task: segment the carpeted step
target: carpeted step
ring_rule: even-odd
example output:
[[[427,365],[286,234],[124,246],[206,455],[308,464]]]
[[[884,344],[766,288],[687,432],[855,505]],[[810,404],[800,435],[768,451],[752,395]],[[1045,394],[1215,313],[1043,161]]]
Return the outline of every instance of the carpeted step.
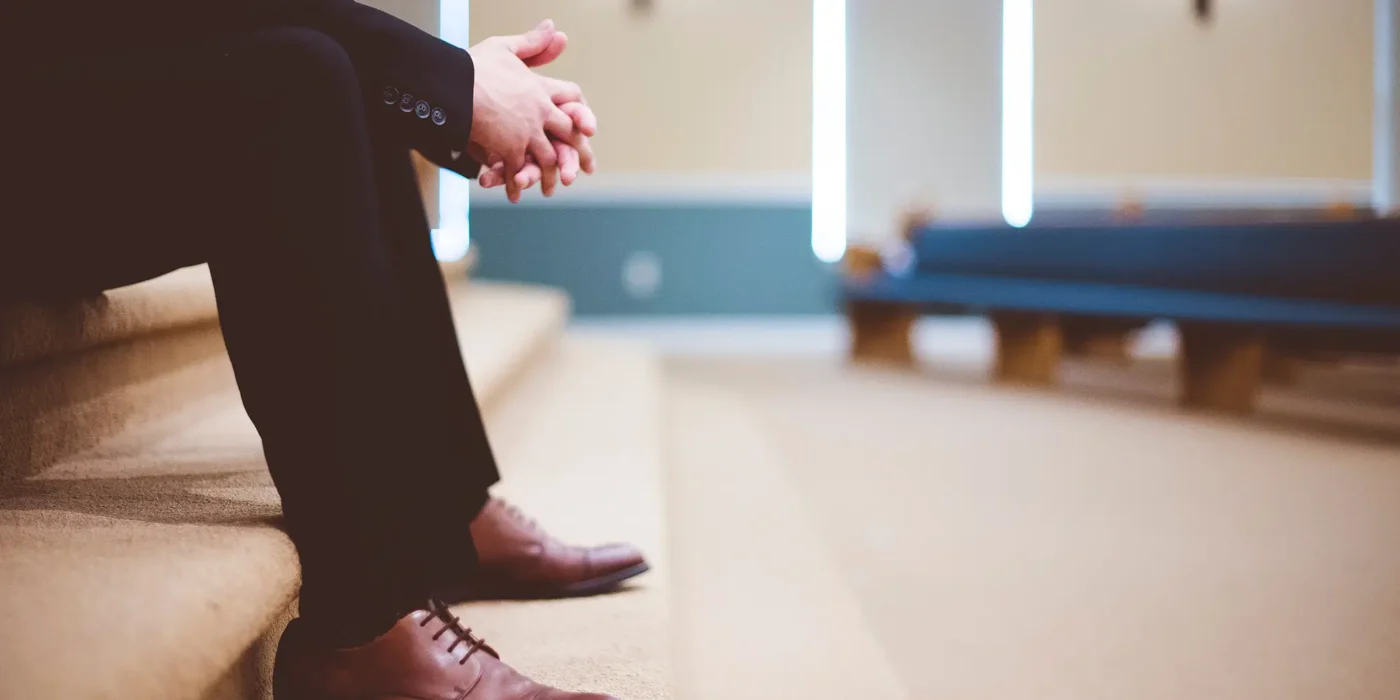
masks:
[[[141,336],[157,334],[197,326],[217,325],[217,312],[207,266],[202,265],[179,270],[149,281],[82,299],[41,303],[11,303],[0,306],[0,368],[68,354]]]
[[[265,698],[270,644],[294,596],[298,576],[294,548],[273,524],[280,508],[263,464],[258,440],[232,389],[193,399],[178,413],[129,427],[100,445],[54,464],[37,476],[8,486],[0,501],[0,698],[225,700]],[[559,335],[567,315],[568,299],[554,290],[475,284],[454,287],[455,313],[478,396],[490,411],[508,390],[510,381]]]
[[[677,686],[686,700],[768,700],[772,698],[802,698],[806,700],[894,700],[910,696],[864,618],[855,594],[848,589],[776,451],[758,425],[757,416],[741,395],[668,373],[665,435],[668,472],[668,503],[675,581],[674,607],[678,657]]]
[[[92,448],[127,428],[184,412],[201,397],[233,388],[234,381],[220,333],[208,267],[200,265],[91,298],[43,304],[19,303],[0,305],[0,433],[0,485],[32,475],[61,458]],[[470,297],[466,275],[475,257],[442,266],[457,299]],[[500,297],[489,284],[481,288],[484,302]]]
[[[643,548],[653,568],[619,593],[592,598],[520,603],[480,603],[458,607],[456,612],[495,646],[509,663],[540,680],[567,688],[610,693],[625,700],[662,700],[670,697],[669,595],[659,417],[661,390],[659,360],[644,346],[631,342],[570,336],[489,416],[488,425],[503,477],[495,493],[510,500],[567,541],[591,544],[626,540]]]
[[[571,310],[570,298],[562,291],[544,287],[514,284],[460,281],[449,286],[458,336],[476,395],[484,403],[490,403],[504,394],[506,388],[545,351],[551,348],[563,330]]]
[[[217,309],[208,266],[200,265],[178,270],[148,281],[85,298],[48,302],[9,302],[0,306],[0,368],[71,354],[144,336],[152,336],[195,327],[217,326]],[[477,261],[474,249],[463,259],[442,264],[443,273],[453,285],[464,280]]]
[[[13,303],[0,305],[0,428],[0,484],[30,476],[59,459],[89,449],[126,428],[177,412],[194,399],[232,386],[233,381],[219,330],[213,292],[206,266],[183,269],[151,281],[84,299],[46,303]]]

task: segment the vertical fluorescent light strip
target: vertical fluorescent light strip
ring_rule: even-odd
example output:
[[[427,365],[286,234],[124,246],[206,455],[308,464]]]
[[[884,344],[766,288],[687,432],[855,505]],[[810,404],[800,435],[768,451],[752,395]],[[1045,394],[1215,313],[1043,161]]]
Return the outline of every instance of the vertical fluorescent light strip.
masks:
[[[824,262],[836,262],[842,258],[846,250],[847,211],[847,191],[846,84],[847,76],[846,43],[846,0],[813,0],[813,23],[812,224],[812,248],[817,257]]]
[[[465,256],[470,245],[469,213],[470,181],[450,171],[440,169],[438,199],[438,228],[432,232],[433,247],[438,260],[445,262],[459,260]],[[439,35],[444,40],[463,49],[469,48],[470,0],[439,0]]]
[[[1030,223],[1034,206],[1034,33],[1033,0],[1004,0],[1003,21],[1002,89],[1003,130],[1002,139],[1002,209],[1004,218],[1010,226],[1023,227]]]
[[[1396,130],[1400,125],[1400,103],[1397,99],[1397,79],[1396,43],[1400,38],[1396,32],[1397,0],[1377,0],[1375,4],[1374,27],[1374,51],[1373,186],[1372,200],[1375,211],[1382,215],[1390,215],[1400,203],[1396,197],[1398,181],[1396,148],[1400,148],[1396,138]]]

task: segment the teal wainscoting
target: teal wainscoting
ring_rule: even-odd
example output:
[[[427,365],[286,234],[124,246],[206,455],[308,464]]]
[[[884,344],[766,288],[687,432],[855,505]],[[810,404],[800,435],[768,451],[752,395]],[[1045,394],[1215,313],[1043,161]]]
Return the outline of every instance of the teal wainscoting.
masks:
[[[815,259],[811,247],[811,209],[806,203],[702,203],[666,204],[592,203],[570,204],[556,202],[546,206],[475,206],[471,213],[472,246],[478,255],[476,278],[553,285],[571,294],[577,316],[666,315],[787,315],[830,314],[837,310],[838,290],[834,268]]]

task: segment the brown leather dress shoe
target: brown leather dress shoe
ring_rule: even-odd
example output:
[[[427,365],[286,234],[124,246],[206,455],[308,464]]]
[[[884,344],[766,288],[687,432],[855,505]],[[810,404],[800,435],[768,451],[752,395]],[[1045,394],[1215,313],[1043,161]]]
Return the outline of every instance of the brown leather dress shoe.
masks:
[[[504,501],[491,498],[469,527],[479,558],[476,575],[448,597],[453,602],[467,600],[560,598],[593,595],[616,589],[623,582],[647,571],[649,566],[641,552],[631,545],[613,544],[589,548],[568,545],[545,532],[538,524]]]
[[[436,604],[402,618],[392,629],[366,645],[347,649],[329,649],[318,646],[294,620],[283,634],[278,648],[274,672],[274,700],[615,700],[605,695],[564,692],[532,681],[499,660],[498,654],[468,630],[443,605]]]

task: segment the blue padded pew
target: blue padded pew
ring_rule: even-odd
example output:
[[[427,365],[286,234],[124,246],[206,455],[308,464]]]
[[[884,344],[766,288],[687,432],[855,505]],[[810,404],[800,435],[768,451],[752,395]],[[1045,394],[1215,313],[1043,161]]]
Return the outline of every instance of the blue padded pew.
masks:
[[[1310,352],[1400,352],[1400,224],[1391,219],[1348,220],[1115,225],[1104,223],[1059,223],[1025,228],[924,226],[910,233],[913,261],[897,275],[884,270],[870,251],[852,251],[843,288],[853,328],[853,354],[859,359],[909,362],[908,331],[914,316],[923,313],[977,313],[990,315],[998,331],[997,377],[1011,382],[1052,383],[1068,338],[1094,327],[1122,331],[1158,318],[1176,322],[1182,333],[1183,400],[1194,405],[1247,411],[1270,354]]]

